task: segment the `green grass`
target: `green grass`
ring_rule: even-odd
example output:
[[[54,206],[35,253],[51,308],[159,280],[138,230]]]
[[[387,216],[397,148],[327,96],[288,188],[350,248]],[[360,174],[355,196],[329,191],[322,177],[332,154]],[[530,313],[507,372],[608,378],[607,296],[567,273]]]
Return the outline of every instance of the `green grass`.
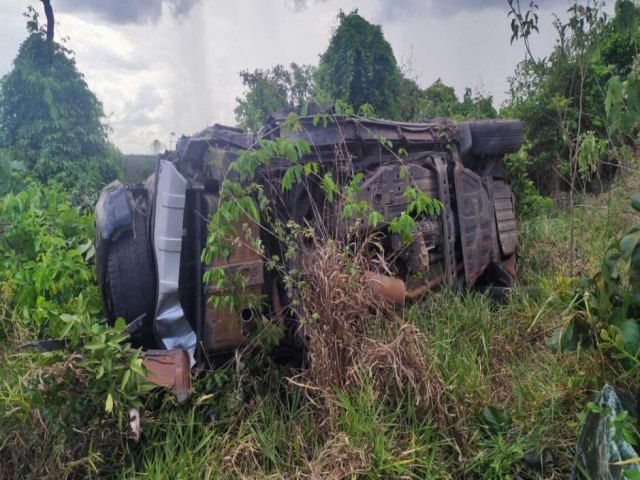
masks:
[[[596,348],[558,354],[548,349],[544,340],[561,321],[560,311],[553,311],[533,322],[546,300],[561,285],[568,274],[569,217],[560,211],[520,222],[520,275],[522,282],[505,304],[496,304],[478,292],[436,291],[404,311],[405,319],[425,334],[433,374],[444,380],[446,400],[442,402],[452,420],[447,426],[417,406],[410,392],[399,393],[394,402],[384,398],[365,380],[357,391],[335,391],[328,410],[316,407],[310,392],[289,382],[290,370],[259,366],[243,371],[239,380],[234,369],[216,371],[197,379],[191,401],[180,407],[171,396],[154,395],[148,399],[141,421],[142,439],[138,444],[127,441],[120,427],[107,418],[77,415],[75,424],[62,424],[54,419],[69,412],[57,412],[53,405],[39,404],[25,384],[31,368],[29,362],[9,354],[16,347],[9,332],[0,344],[4,366],[0,378],[0,477],[7,478],[243,478],[510,478],[567,478],[579,426],[578,416],[606,381],[616,381],[618,371]],[[578,209],[576,272],[593,273],[609,240],[630,220],[625,207],[628,187],[613,188],[611,197],[590,197],[580,201],[588,207]],[[543,473],[525,466],[522,456],[549,451],[554,461]],[[486,406],[494,406],[508,413],[512,420],[498,430],[489,425],[483,413]]]

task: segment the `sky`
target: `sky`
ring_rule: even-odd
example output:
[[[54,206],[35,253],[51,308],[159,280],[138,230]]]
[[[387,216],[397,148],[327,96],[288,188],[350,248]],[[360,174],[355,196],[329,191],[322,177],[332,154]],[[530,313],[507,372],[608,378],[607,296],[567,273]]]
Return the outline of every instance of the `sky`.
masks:
[[[454,87],[461,98],[466,86],[493,95],[496,107],[505,101],[509,77],[525,53],[522,43],[510,44],[511,31],[506,0],[50,0],[56,16],[56,39],[68,37],[67,46],[75,52],[76,61],[90,88],[103,103],[107,122],[112,129],[111,140],[125,153],[151,153],[151,143],[155,138],[169,146],[172,133],[189,135],[213,123],[234,124],[235,99],[243,93],[239,72],[246,69],[269,68],[277,64],[316,64],[327,47],[341,9],[347,12],[355,9],[370,22],[381,25],[399,63],[411,64],[410,76],[423,88],[439,79]],[[24,12],[30,3],[44,16],[42,5],[39,1],[1,0],[0,12],[0,77],[9,71],[20,44],[26,37]],[[556,37],[552,22],[552,11],[564,17],[570,0],[538,0],[540,32],[531,39],[532,55],[543,57],[551,51]]]

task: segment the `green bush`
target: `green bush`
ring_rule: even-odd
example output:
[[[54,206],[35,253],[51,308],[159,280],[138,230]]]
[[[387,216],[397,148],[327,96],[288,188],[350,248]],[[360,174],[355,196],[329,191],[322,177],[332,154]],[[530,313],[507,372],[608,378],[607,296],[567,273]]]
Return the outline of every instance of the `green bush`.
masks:
[[[609,245],[600,270],[591,278],[584,277],[572,283],[565,290],[561,290],[549,301],[566,304],[563,324],[548,340],[549,345],[559,350],[575,349],[579,343],[596,345],[610,354],[612,358],[618,360],[625,371],[621,377],[625,379],[635,378],[640,370],[640,224],[631,226]],[[640,194],[636,194],[631,201],[631,205],[635,211],[640,213]]]
[[[66,347],[53,353],[41,354],[30,354],[35,365],[46,373],[57,368],[69,369],[74,373],[60,385],[58,376],[42,374],[34,378],[37,395],[27,387],[25,397],[33,399],[42,397],[42,387],[47,392],[60,391],[63,398],[45,407],[59,409],[62,414],[77,411],[85,413],[98,410],[126,412],[126,407],[139,404],[137,394],[145,388],[141,380],[144,371],[138,351],[131,350],[122,320],[113,327],[108,326],[101,313],[101,301],[96,284],[92,262],[94,251],[92,240],[94,233],[92,217],[73,208],[69,203],[69,194],[57,187],[44,187],[33,183],[21,193],[5,195],[0,202],[0,303],[6,313],[0,319],[0,329],[7,348],[12,349],[22,343],[45,338],[60,339]]]
[[[548,212],[553,206],[553,201],[549,198],[541,195],[536,188],[528,173],[531,165],[531,160],[528,154],[528,149],[525,144],[518,153],[507,155],[504,159],[509,172],[512,189],[515,200],[516,214],[520,217],[533,217]]]
[[[42,334],[55,334],[58,326],[54,319],[64,313],[76,312],[76,301],[81,294],[87,299],[87,312],[94,314],[100,312],[100,302],[95,283],[92,268],[87,262],[93,255],[92,237],[93,233],[92,217],[85,213],[78,213],[68,202],[68,195],[58,187],[44,188],[34,183],[22,192],[6,195],[0,203],[0,259],[2,266],[0,273],[0,287],[3,303],[13,308],[16,312],[20,321],[30,330]]]

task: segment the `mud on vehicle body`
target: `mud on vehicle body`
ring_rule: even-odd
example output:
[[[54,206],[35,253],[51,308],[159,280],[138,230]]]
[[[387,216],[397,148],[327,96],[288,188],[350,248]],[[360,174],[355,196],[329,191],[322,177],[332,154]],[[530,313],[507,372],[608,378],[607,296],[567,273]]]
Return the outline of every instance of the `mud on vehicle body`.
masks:
[[[503,158],[521,147],[522,123],[510,120],[453,123],[445,118],[421,123],[403,123],[352,116],[334,116],[326,125],[310,115],[298,117],[302,128],[286,134],[282,124],[291,110],[272,115],[258,135],[269,140],[282,136],[308,141],[312,150],[300,162],[319,162],[321,172],[330,172],[343,185],[359,172],[364,178],[358,194],[385,218],[378,228],[393,277],[383,277],[396,289],[389,297],[399,305],[439,285],[479,287],[509,287],[516,279],[517,240],[514,202]],[[178,141],[176,151],[159,157],[155,172],[144,185],[125,187],[115,182],[104,190],[96,207],[98,272],[100,287],[110,321],[122,316],[129,325],[134,342],[142,346],[187,350],[192,366],[197,359],[231,352],[245,341],[245,327],[257,313],[269,316],[287,304],[280,278],[265,269],[262,257],[248,246],[236,248],[226,260],[215,259],[207,266],[200,261],[207,234],[207,220],[218,207],[220,188],[228,169],[242,151],[257,146],[255,139],[234,128],[216,125]],[[283,194],[280,184],[288,163],[276,158],[269,166],[259,171],[256,180],[265,185],[265,191],[280,192],[273,199],[280,216],[300,222],[318,215],[318,206],[325,205],[322,187],[311,182],[294,186]],[[208,298],[222,294],[212,285],[203,284],[203,273],[208,269],[220,266],[243,274],[247,291],[267,297],[263,312],[256,312],[248,306],[237,311],[215,308]],[[443,204],[441,215],[416,217],[418,230],[409,246],[387,230],[388,223],[407,208],[406,187],[416,187]],[[320,208],[320,213],[329,224],[335,212]],[[286,325],[295,329],[295,315],[289,311]],[[263,238],[268,249],[279,249],[272,238]],[[392,143],[394,152],[402,152],[401,160],[382,143]],[[266,236],[254,223],[253,236]]]

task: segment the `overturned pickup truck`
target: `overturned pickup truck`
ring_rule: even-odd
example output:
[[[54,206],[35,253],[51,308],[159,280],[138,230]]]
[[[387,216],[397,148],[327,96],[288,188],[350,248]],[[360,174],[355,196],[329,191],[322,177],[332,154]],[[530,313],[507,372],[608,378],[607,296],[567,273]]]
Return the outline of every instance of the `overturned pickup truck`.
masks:
[[[283,127],[291,110],[272,115],[258,136],[267,139],[282,137],[306,140],[312,149],[299,162],[317,162],[323,172],[329,172],[344,185],[357,174],[363,175],[358,194],[385,218],[376,226],[396,285],[400,282],[400,299],[395,302],[400,304],[438,286],[463,284],[476,288],[508,288],[516,279],[517,236],[513,197],[504,162],[504,154],[518,151],[522,141],[522,123],[512,120],[453,122],[442,118],[422,123],[405,123],[342,115],[316,109],[312,114],[297,116],[302,128],[291,131]],[[229,257],[204,264],[201,259],[208,232],[208,220],[218,207],[221,185],[231,165],[245,149],[260,148],[256,139],[235,128],[215,125],[192,136],[179,139],[176,150],[158,157],[155,173],[145,183],[127,187],[115,182],[105,188],[96,207],[96,245],[99,285],[109,319],[125,318],[134,343],[150,349],[184,351],[189,364],[232,352],[245,342],[246,325],[256,313],[270,319],[275,311],[285,312],[287,329],[296,329],[296,313],[283,307],[289,304],[281,278],[265,268],[263,257],[246,245],[233,250]],[[236,311],[215,307],[210,298],[221,293],[203,281],[205,271],[220,265],[242,273],[246,289],[266,299],[260,313],[247,306]],[[280,214],[301,224],[318,213],[324,193],[320,186],[306,181],[284,192],[279,188],[264,189],[277,192]],[[406,188],[417,188],[442,204],[441,214],[414,218],[417,228],[408,244],[389,231],[388,224],[407,208]],[[287,167],[286,159],[276,159],[256,173],[256,181],[279,186]],[[318,122],[316,115],[329,115],[330,122]],[[255,235],[268,235],[255,224]]]

